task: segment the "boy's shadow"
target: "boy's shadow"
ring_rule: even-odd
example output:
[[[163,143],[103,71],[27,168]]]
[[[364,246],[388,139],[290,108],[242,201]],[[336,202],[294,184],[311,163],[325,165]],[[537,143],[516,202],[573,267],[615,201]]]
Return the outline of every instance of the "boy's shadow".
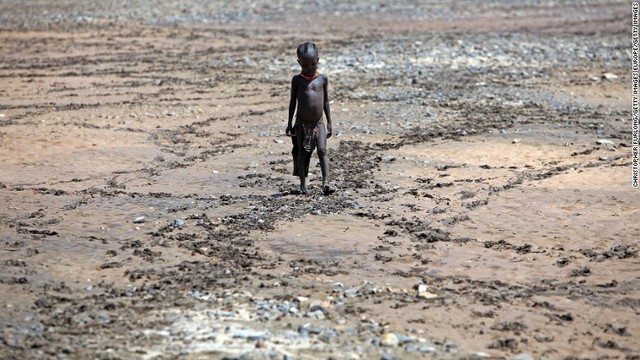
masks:
[[[271,195],[272,198],[281,198],[291,196],[303,196],[305,197],[317,195],[324,196],[328,196],[335,193],[337,191],[336,190],[332,188],[328,190],[320,189],[317,191],[309,191],[305,193],[304,193],[299,190],[290,190],[278,193]]]

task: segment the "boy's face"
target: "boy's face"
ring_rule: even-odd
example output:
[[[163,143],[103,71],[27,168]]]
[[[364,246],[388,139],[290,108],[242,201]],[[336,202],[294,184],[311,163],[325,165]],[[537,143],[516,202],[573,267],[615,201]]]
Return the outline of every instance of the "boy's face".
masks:
[[[304,56],[298,58],[298,63],[300,64],[302,71],[305,76],[312,76],[316,74],[319,57],[317,56]]]

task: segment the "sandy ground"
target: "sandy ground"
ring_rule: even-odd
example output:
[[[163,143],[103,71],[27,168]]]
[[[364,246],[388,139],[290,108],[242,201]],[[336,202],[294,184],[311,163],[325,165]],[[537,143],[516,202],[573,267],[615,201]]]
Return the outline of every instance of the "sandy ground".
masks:
[[[1,358],[198,359],[204,358],[335,359],[405,358],[640,359],[639,192],[631,187],[629,37],[630,6],[621,2],[601,2],[588,6],[570,2],[486,2],[477,7],[422,3],[388,6],[377,1],[341,5],[329,11],[324,4],[255,3],[250,9],[238,4],[153,2],[149,15],[138,1],[118,8],[92,2],[5,2],[0,3],[4,25],[0,35],[0,342]],[[335,136],[329,140],[332,182],[339,191],[326,197],[320,192],[320,167],[312,168],[310,196],[296,195],[288,138],[284,136],[291,76],[299,72],[294,55],[298,42],[314,40],[321,49],[320,70],[329,76]]]

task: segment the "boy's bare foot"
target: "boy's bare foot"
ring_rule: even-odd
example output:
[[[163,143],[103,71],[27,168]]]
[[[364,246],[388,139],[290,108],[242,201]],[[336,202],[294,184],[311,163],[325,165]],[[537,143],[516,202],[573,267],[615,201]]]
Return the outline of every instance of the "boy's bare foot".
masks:
[[[299,191],[299,194],[303,195],[307,195],[308,193],[308,189],[305,187],[301,187]]]
[[[332,194],[336,191],[334,188],[329,185],[325,184],[324,186],[323,184],[323,194],[326,196]]]

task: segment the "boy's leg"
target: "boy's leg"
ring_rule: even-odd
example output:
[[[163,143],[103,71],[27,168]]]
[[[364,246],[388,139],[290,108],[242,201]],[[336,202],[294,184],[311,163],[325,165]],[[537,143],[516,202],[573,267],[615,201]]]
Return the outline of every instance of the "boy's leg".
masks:
[[[295,176],[299,176],[298,161],[298,143],[296,135],[291,137],[292,143],[292,152],[291,152],[293,160],[293,175]]]
[[[323,182],[322,187],[324,192],[326,196],[334,191],[329,187],[329,166],[327,146],[327,133],[326,128],[324,124],[319,124],[318,129],[316,141],[318,155],[322,174]]]
[[[297,174],[300,180],[300,193],[307,194],[308,192],[306,185],[306,179],[308,172],[308,160],[309,156],[304,149],[303,143],[304,139],[304,132],[299,129],[298,130],[295,137],[297,143],[296,150],[297,150],[296,161]]]
[[[320,163],[321,170],[323,181],[323,187],[327,181],[328,169],[328,163],[326,145],[326,129],[324,124],[319,124],[317,130],[316,140],[317,152]]]

